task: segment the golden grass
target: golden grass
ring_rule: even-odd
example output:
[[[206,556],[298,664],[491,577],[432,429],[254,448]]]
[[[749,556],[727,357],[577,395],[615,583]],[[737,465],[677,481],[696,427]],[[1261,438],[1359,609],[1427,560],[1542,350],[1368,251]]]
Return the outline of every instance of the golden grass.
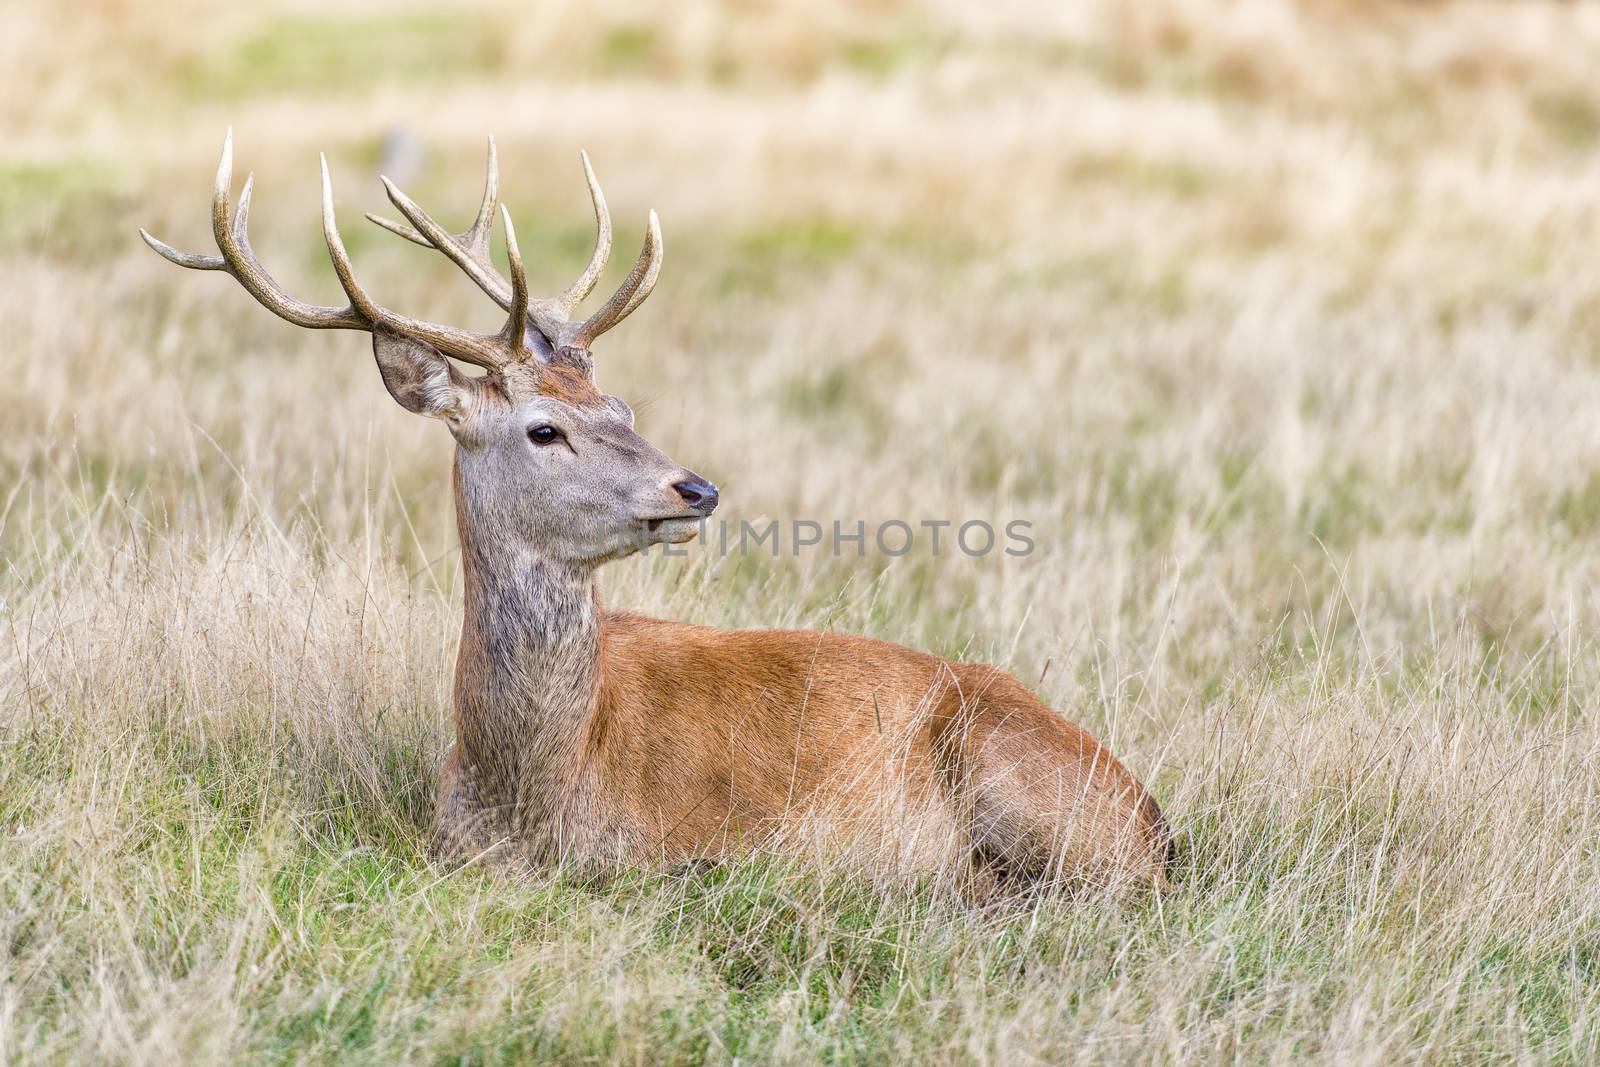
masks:
[[[0,84],[0,382],[0,1060],[11,1061],[713,1061],[1592,1060],[1600,1001],[1596,628],[1600,625],[1600,96],[1600,8],[1565,4],[1156,3],[628,5],[422,7],[67,4],[8,8]],[[1029,518],[1041,549],[1026,559],[655,558],[610,569],[610,603],[723,626],[829,625],[1010,666],[1150,781],[1183,839],[1178,889],[1158,906],[1115,913],[1047,899],[1019,913],[985,914],[770,858],[700,875],[514,885],[431,867],[422,838],[447,719],[458,593],[444,431],[405,415],[385,396],[360,338],[295,332],[218,276],[181,273],[147,252],[133,229],[205,248],[210,176],[226,125],[257,182],[253,225],[260,254],[294,292],[334,299],[316,222],[315,151],[329,151],[347,237],[373,291],[416,314],[487,327],[493,309],[446,265],[365,226],[384,134],[400,126],[427,149],[407,187],[450,223],[476,204],[484,134],[498,136],[505,192],[540,286],[558,286],[582,263],[588,223],[576,149],[590,150],[628,247],[655,206],[666,228],[667,268],[649,305],[600,347],[601,383],[637,403],[644,433],[722,486],[729,518]]]

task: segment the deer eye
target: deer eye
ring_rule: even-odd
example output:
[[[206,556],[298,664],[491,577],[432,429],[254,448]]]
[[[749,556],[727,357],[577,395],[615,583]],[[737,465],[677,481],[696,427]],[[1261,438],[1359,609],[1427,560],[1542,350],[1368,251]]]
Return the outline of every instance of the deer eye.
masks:
[[[560,430],[548,424],[539,424],[529,428],[528,433],[530,440],[539,445],[550,445],[562,440],[565,436]]]

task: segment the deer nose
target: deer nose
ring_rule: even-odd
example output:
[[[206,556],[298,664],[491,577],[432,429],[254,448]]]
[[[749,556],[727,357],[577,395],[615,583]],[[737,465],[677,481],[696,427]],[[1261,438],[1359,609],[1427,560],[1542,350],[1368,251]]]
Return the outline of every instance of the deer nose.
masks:
[[[719,496],[717,487],[696,475],[691,476],[672,485],[672,489],[677,493],[687,506],[702,515],[710,515],[715,509],[719,500]]]

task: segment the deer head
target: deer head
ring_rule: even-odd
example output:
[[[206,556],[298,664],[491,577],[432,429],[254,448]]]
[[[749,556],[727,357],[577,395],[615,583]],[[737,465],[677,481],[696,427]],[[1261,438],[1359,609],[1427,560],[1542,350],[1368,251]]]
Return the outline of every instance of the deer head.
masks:
[[[181,252],[140,230],[141,237],[161,256],[185,268],[227,272],[266,309],[294,324],[311,329],[349,329],[369,332],[384,385],[402,408],[444,421],[457,442],[457,490],[463,533],[503,547],[517,545],[544,559],[590,566],[659,543],[688,541],[718,502],[716,487],[670,459],[634,431],[632,410],[619,398],[601,393],[595,385],[590,344],[643,304],[658,277],[663,249],[657,216],[651,211],[643,250],[617,291],[587,319],[572,316],[592,290],[608,262],[612,235],[609,212],[586,153],[581,156],[594,207],[598,235],[588,266],[566,290],[552,298],[530,299],[510,213],[498,203],[497,153],[490,138],[485,190],[477,218],[463,234],[449,234],[387,178],[382,179],[389,197],[411,227],[369,214],[369,220],[415,243],[437,248],[509,314],[502,329],[490,335],[413,319],[378,305],[357,282],[336,222],[326,157],[321,163],[323,232],[330,258],[349,303],[342,308],[309,304],[290,295],[266,272],[249,246],[248,225],[252,178],[247,178],[235,209],[231,209],[232,142],[230,129],[215,178],[211,225],[220,255]],[[511,275],[507,283],[490,259],[491,230],[499,205]],[[482,375],[465,374],[451,359],[483,367]]]

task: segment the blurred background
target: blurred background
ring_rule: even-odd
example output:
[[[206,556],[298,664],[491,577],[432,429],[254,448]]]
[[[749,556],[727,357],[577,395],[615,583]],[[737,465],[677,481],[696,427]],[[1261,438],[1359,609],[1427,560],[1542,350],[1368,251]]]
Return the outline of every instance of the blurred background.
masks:
[[[464,1053],[489,1021],[599,1057],[704,1059],[703,1032],[762,1061],[783,1048],[1058,1063],[1124,1040],[1131,1056],[1392,1061],[1399,1042],[1449,1060],[1591,1058],[1599,1004],[1597,634],[1600,618],[1600,4],[1348,0],[764,3],[9,3],[0,53],[0,658],[3,956],[0,1029],[56,1063],[144,1040],[149,1062],[347,1040],[381,1062]],[[1028,520],[1033,555],[648,557],[607,569],[608,604],[723,626],[834,626],[1009,667],[1149,781],[1178,830],[1187,866],[1169,911],[1100,918],[1072,912],[1002,937],[889,916],[859,928],[739,926],[672,881],[598,895],[519,897],[504,940],[423,859],[436,763],[446,743],[459,594],[446,430],[400,411],[383,390],[362,335],[300,331],[269,315],[225,275],[178,270],[138,241],[139,225],[179,248],[209,252],[211,178],[231,126],[237,187],[255,172],[251,238],[263,262],[299,297],[343,303],[319,233],[317,152],[328,152],[343,233],[369,292],[411,315],[489,330],[500,313],[446,261],[368,225],[385,170],[448,228],[464,229],[478,205],[489,134],[536,292],[556,292],[586,263],[593,227],[578,151],[590,152],[619,232],[602,294],[621,281],[654,207],[665,229],[665,270],[651,300],[595,347],[600,385],[635,404],[643,434],[721,486],[727,520]],[[726,980],[685,921],[771,978]],[[839,978],[782,946],[842,945]]]
[[[537,292],[561,288],[584,263],[593,232],[577,151],[591,153],[620,232],[609,287],[630,263],[649,207],[662,215],[668,253],[660,285],[644,310],[599,345],[600,383],[638,405],[646,435],[723,486],[727,518],[1029,520],[1041,549],[1027,560],[779,558],[693,564],[718,595],[687,594],[674,611],[733,624],[841,623],[961,654],[1076,665],[1056,678],[1070,700],[1107,699],[1091,678],[1103,653],[1181,705],[1231,677],[1243,649],[1279,648],[1326,629],[1340,655],[1437,645],[1442,626],[1560,673],[1543,655],[1569,625],[1595,622],[1600,440],[1595,344],[1600,325],[1600,9],[1562,4],[1227,3],[920,5],[858,4],[85,4],[9,6],[0,105],[0,313],[5,325],[0,541],[16,561],[100,522],[114,500],[142,539],[199,538],[260,518],[340,544],[356,538],[446,600],[454,587],[447,434],[391,405],[358,335],[298,331],[261,310],[226,276],[178,271],[137,241],[140,224],[176,246],[209,252],[209,188],[225,129],[235,130],[235,184],[256,173],[252,235],[262,260],[299,296],[338,303],[318,226],[317,151],[329,153],[344,233],[370,291],[409,314],[488,329],[499,314],[449,263],[366,224],[385,169],[449,227],[463,228],[479,200],[486,135],[499,138],[503,198],[515,214]],[[672,567],[644,560],[618,572],[622,602],[662,607],[653,576]]]

